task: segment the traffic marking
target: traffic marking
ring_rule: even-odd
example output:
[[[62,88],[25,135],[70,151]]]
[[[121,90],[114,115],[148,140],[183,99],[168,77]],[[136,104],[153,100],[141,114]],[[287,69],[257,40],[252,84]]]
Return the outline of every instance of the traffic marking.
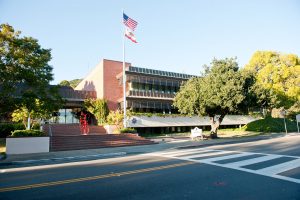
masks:
[[[102,175],[94,176],[79,178],[69,179],[57,181],[47,182],[35,184],[23,185],[11,187],[8,187],[0,188],[0,193],[2,192],[6,192],[22,190],[29,189],[45,187],[54,186],[72,183],[82,182],[86,181],[97,180],[106,178],[117,177],[128,175],[141,173],[154,171],[167,169],[171,168],[180,167],[192,164],[195,164],[192,162],[184,162],[182,163],[166,165],[155,167],[147,168],[136,170],[127,171],[116,173],[111,173]]]
[[[232,151],[215,150],[207,148],[196,148],[198,149],[186,150],[177,150],[162,152],[157,152],[148,154],[148,155],[165,157],[170,158],[183,160],[192,162],[201,163],[238,170],[250,173],[257,174],[270,177],[288,181],[300,184],[300,179],[289,177],[282,175],[282,173],[296,168],[300,167],[300,157],[295,156],[281,155],[274,154],[256,153],[252,152]],[[272,161],[280,158],[285,159],[290,158],[288,161],[273,164],[273,165],[258,169],[257,170],[244,168],[243,167],[250,165],[262,163],[268,161]],[[229,162],[234,158],[241,158],[241,161],[237,161]],[[251,157],[251,155],[256,155],[261,157],[255,158]],[[217,162],[229,160],[224,164]],[[209,156],[211,158],[204,158]],[[233,155],[227,155],[231,153]],[[291,157],[293,160],[290,161]]]

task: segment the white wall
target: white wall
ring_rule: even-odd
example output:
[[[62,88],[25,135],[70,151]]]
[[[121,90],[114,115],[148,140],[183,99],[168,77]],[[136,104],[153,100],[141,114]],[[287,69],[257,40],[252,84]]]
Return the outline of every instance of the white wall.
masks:
[[[21,138],[6,138],[6,154],[19,154],[34,153],[49,152],[49,144],[50,142],[49,137],[23,137]]]
[[[96,65],[96,66],[81,82],[76,86],[75,90],[95,91],[96,91],[97,95],[97,98],[103,98],[103,61],[100,62],[100,63]]]
[[[191,117],[177,116],[170,116],[162,117],[154,116],[150,117],[144,116],[132,116],[128,121],[128,127],[161,127],[182,126],[209,126],[210,124],[210,118],[208,117],[201,117],[195,116]],[[253,121],[258,120],[255,118],[250,116],[240,115],[226,115],[221,124],[222,125],[235,125],[246,124]]]

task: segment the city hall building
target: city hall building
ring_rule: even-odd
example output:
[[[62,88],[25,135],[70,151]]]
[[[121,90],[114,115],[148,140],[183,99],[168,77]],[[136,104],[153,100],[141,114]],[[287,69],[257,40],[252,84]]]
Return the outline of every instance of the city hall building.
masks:
[[[137,67],[131,66],[131,63],[126,63],[126,68],[125,72],[126,76],[126,96],[127,108],[135,112],[168,113],[172,113],[176,112],[172,106],[172,102],[176,92],[178,91],[182,82],[187,80],[193,76],[189,75],[163,71]],[[123,109],[123,63],[121,62],[109,60],[104,60],[97,65],[94,69],[75,89],[75,90],[96,92],[97,98],[102,98],[107,100],[109,109],[112,110]]]
[[[208,117],[175,117],[166,114],[179,113],[172,105],[174,96],[179,90],[182,83],[194,76],[185,74],[151,69],[132,66],[131,63],[126,63],[125,67],[126,81],[126,107],[134,112],[145,113],[159,113],[167,115],[162,117],[154,116],[150,117],[144,116],[134,116],[128,119],[127,126],[136,128],[140,132],[176,132],[187,131],[196,126],[204,128],[210,125]],[[123,109],[123,62],[104,59],[78,84],[74,91],[72,88],[62,87],[60,92],[66,101],[66,108],[60,110],[59,123],[78,123],[78,119],[73,114],[81,109],[84,99],[89,98],[97,98],[106,99],[110,110]],[[236,126],[246,124],[254,119],[248,116],[230,115],[225,117],[222,123],[223,126]]]

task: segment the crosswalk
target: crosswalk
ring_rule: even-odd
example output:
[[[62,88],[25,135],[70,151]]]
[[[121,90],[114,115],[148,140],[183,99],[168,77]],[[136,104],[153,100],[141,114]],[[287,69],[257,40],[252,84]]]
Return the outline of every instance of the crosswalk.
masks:
[[[195,162],[218,166],[242,171],[261,175],[275,178],[292,182],[300,184],[300,157],[294,156],[261,153],[236,151],[218,150],[206,148],[195,148],[191,149],[174,150],[161,152],[150,153],[150,155],[159,156],[169,158]]]

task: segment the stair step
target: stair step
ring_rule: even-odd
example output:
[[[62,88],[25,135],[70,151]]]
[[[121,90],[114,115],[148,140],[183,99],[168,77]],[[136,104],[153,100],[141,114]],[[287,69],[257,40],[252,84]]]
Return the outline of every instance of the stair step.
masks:
[[[98,148],[117,147],[125,146],[144,145],[157,144],[150,140],[141,137],[136,134],[108,134],[102,133],[100,134],[93,134],[83,135],[79,134],[61,135],[53,135],[51,138],[51,151],[75,150],[82,149],[94,149]]]

